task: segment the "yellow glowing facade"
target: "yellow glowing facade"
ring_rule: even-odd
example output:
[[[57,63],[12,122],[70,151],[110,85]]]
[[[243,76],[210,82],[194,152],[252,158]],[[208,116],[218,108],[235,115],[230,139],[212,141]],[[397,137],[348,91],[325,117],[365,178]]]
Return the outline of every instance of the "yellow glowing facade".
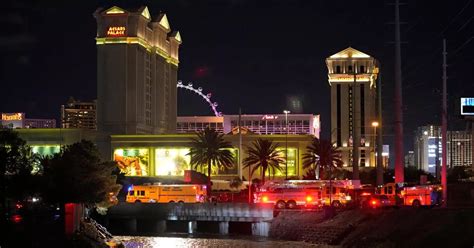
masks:
[[[110,15],[113,14],[111,15],[116,14],[124,14],[125,12],[124,10],[116,6],[114,6],[104,12],[109,15]]]
[[[103,140],[104,135],[95,130],[79,129],[67,129],[51,128],[49,129],[17,129],[19,134],[32,148],[32,152],[44,156],[59,153],[62,146],[70,145],[83,139],[90,140],[96,143],[104,161],[111,160],[116,161],[118,166],[126,176],[137,177],[157,177],[172,178],[180,180],[184,179],[184,170],[193,169],[207,173],[206,165],[191,168],[189,152],[193,138],[197,138],[195,134],[134,135],[114,135],[108,136],[108,142]],[[245,178],[249,178],[249,168],[242,168],[239,164],[239,155],[243,161],[247,156],[246,147],[251,146],[253,142],[260,138],[270,140],[277,144],[282,157],[285,158],[285,144],[288,140],[288,177],[301,179],[307,172],[303,167],[303,157],[308,146],[314,137],[313,135],[265,135],[249,134],[243,135],[243,151],[239,151],[239,135],[228,134],[223,138],[230,142],[234,148],[230,149],[234,157],[234,164],[229,168],[219,167],[213,167],[212,174],[215,180],[229,180],[241,175]],[[267,178],[283,179],[286,175],[285,170],[286,164],[282,163],[279,171],[267,171]],[[252,174],[252,178],[261,178],[261,170],[257,170]]]

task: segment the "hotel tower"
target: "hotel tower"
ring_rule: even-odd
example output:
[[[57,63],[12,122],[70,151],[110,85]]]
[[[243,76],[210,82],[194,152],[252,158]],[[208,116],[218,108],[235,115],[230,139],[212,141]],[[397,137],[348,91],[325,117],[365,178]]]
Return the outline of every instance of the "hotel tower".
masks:
[[[364,53],[350,47],[333,55],[326,59],[328,71],[328,80],[331,87],[331,140],[342,152],[342,158],[345,166],[352,166],[353,136],[358,137],[360,144],[357,149],[358,153],[358,161],[359,167],[364,167],[375,166],[375,127],[371,123],[377,120],[376,109],[376,81],[378,73],[378,63],[376,59]]]
[[[99,131],[111,134],[152,134],[173,133],[176,129],[177,101],[177,88],[178,52],[181,41],[180,32],[172,32],[166,14],[162,13],[152,19],[147,7],[131,10],[126,10],[115,6],[108,9],[99,9],[95,11],[94,16],[97,21],[97,34],[96,39],[97,53],[97,127]]]

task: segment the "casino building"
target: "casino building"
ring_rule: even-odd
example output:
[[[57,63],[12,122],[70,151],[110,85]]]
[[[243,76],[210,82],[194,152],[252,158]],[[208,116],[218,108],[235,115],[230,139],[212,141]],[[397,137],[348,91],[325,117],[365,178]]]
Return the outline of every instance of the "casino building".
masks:
[[[115,6],[108,9],[99,9],[93,14],[97,21],[97,35],[96,39],[97,49],[97,123],[99,131],[111,134],[150,134],[173,133],[176,128],[177,102],[177,73],[179,61],[178,49],[182,41],[179,31],[172,32],[166,14],[162,13],[152,19],[147,7],[142,7],[135,10],[126,10]]]
[[[232,143],[235,156],[234,166],[230,168],[222,168],[212,171],[215,180],[223,179],[228,180],[240,175],[249,180],[249,170],[242,168],[239,162],[247,156],[243,150],[258,138],[271,140],[278,144],[278,148],[287,159],[281,170],[268,172],[272,178],[302,178],[305,173],[302,167],[302,158],[306,148],[315,136],[319,137],[319,115],[305,114],[286,115],[280,114],[242,115],[242,126],[247,130],[239,135],[235,130],[238,125],[238,115],[226,115],[218,117],[177,117],[177,73],[179,62],[178,50],[182,42],[179,32],[173,31],[165,13],[153,17],[146,6],[133,10],[114,7],[96,10],[94,16],[97,21],[97,103],[96,107],[97,123],[97,130],[81,128],[43,129],[18,129],[20,136],[32,146],[32,151],[46,156],[59,152],[62,146],[71,144],[84,139],[95,141],[104,160],[115,160],[123,172],[130,177],[166,179],[184,179],[184,170],[191,169],[188,153],[192,139],[196,137],[195,132],[209,126],[225,134],[224,138]],[[258,171],[253,174],[251,178],[262,178]]]

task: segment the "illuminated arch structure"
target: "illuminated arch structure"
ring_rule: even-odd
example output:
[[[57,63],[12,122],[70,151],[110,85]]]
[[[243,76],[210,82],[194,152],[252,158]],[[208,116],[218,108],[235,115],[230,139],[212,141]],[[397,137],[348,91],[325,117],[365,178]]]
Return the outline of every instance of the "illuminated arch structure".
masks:
[[[182,88],[188,90],[197,94],[200,96],[208,103],[215,115],[216,116],[222,116],[222,112],[219,112],[217,109],[218,103],[216,102],[212,102],[211,99],[211,93],[205,94],[202,93],[203,89],[201,87],[195,88],[193,88],[193,83],[189,82],[186,86],[180,79],[177,84],[177,88]]]

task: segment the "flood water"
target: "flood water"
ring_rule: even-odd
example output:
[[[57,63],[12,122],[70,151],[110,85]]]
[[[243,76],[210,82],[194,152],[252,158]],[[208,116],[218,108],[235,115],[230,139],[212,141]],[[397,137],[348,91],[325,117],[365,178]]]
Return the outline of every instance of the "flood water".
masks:
[[[169,248],[176,247],[191,247],[195,248],[202,247],[230,247],[234,248],[241,247],[275,248],[306,247],[330,247],[328,246],[311,244],[302,242],[290,241],[280,241],[270,240],[265,238],[245,237],[237,236],[239,237],[228,237],[224,238],[211,236],[203,237],[205,236],[191,237],[182,236],[172,237],[154,237],[132,236],[115,236],[115,240],[120,241],[128,248],[140,248],[163,247]]]

